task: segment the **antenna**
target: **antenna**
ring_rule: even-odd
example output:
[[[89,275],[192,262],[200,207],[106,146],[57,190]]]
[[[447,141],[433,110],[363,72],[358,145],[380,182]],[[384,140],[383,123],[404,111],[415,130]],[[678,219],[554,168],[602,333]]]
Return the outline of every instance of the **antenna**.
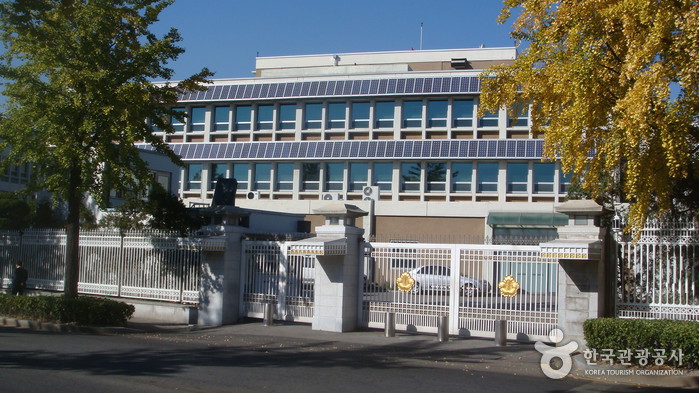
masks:
[[[422,50],[423,48],[423,24],[421,21],[420,26],[420,40],[419,49]]]

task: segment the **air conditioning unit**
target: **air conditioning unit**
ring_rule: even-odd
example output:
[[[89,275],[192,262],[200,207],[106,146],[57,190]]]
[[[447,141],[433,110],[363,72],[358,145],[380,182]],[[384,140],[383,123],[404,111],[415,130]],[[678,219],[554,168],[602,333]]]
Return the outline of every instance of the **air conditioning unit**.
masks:
[[[363,187],[362,195],[362,199],[365,200],[371,200],[378,201],[380,193],[379,188],[378,186],[367,186]]]
[[[330,201],[333,200],[342,200],[344,199],[342,194],[341,193],[331,192],[327,192],[329,193],[324,193],[321,195],[321,199]]]
[[[247,193],[246,198],[246,199],[251,200],[256,200],[260,199],[260,193],[257,191],[251,191]]]

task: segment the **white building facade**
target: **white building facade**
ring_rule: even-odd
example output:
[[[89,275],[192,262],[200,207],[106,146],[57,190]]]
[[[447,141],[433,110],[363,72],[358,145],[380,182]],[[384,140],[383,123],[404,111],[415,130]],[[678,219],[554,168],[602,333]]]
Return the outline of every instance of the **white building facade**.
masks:
[[[493,236],[550,236],[563,221],[554,213],[554,206],[564,200],[570,179],[562,173],[559,162],[542,162],[542,139],[531,134],[529,114],[526,108],[512,118],[503,110],[477,117],[480,91],[479,73],[490,65],[512,62],[516,57],[516,48],[481,48],[473,49],[344,54],[257,58],[255,78],[214,80],[207,90],[182,96],[177,109],[187,113],[186,123],[174,121],[175,133],[161,135],[185,162],[178,193],[187,204],[209,204],[217,178],[235,178],[238,182],[236,206],[306,215],[312,229],[323,221],[312,212],[329,200],[346,200],[372,213],[358,224],[379,240],[455,241]]]

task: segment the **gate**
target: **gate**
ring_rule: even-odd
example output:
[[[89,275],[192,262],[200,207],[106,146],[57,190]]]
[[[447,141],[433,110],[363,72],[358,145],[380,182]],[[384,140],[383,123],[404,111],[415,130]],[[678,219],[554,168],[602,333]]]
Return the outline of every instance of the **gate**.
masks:
[[[617,286],[616,315],[621,318],[668,319],[678,319],[699,321],[699,231],[694,220],[663,221],[659,220],[649,220],[636,242],[621,235],[616,244],[617,274]]]
[[[299,255],[288,255],[288,247],[286,242],[268,241],[243,241],[242,245],[243,255],[242,281],[241,286],[243,292],[241,312],[244,317],[264,318],[264,304],[269,303],[274,304],[274,319],[301,322],[312,322],[313,312],[314,267],[315,257]]]
[[[453,335],[495,337],[495,320],[507,320],[508,339],[531,340],[548,339],[549,332],[557,326],[557,296],[558,264],[556,260],[541,258],[539,246],[414,244],[410,243],[370,243],[365,246],[364,269],[364,290],[361,319],[366,327],[383,328],[386,312],[395,313],[396,328],[400,330],[436,333],[440,316],[449,316],[449,333]]]

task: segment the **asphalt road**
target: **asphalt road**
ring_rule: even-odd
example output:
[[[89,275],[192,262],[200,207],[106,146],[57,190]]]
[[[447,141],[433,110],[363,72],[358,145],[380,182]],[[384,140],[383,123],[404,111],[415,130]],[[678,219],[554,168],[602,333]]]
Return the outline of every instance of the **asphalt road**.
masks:
[[[470,344],[436,345],[433,341],[405,339],[380,344],[362,342],[362,336],[356,334],[357,340],[334,341],[321,334],[309,333],[311,337],[286,337],[276,333],[284,330],[269,330],[270,334],[258,334],[262,327],[258,324],[247,327],[249,333],[223,328],[186,332],[141,333],[110,336],[54,333],[0,327],[0,391],[8,393],[23,392],[149,392],[382,392],[648,392],[671,391],[654,388],[640,388],[630,385],[613,385],[592,381],[569,378],[551,381],[531,366],[532,346],[512,346],[496,348],[490,345]],[[523,359],[521,364],[510,360]]]

